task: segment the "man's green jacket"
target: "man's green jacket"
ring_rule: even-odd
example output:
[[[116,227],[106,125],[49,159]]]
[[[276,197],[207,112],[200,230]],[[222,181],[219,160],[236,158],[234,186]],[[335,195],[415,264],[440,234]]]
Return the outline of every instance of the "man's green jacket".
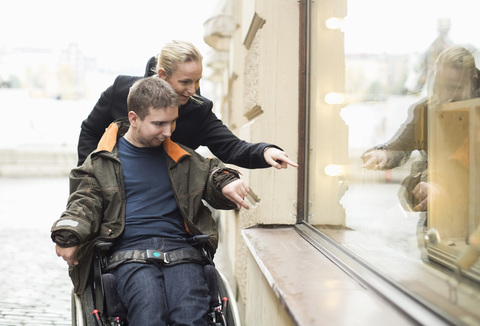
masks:
[[[76,235],[80,242],[75,256],[79,264],[68,269],[74,286],[74,291],[79,294],[83,293],[91,265],[95,244],[99,242],[113,242],[123,232],[125,224],[125,194],[121,163],[118,157],[117,139],[125,134],[129,126],[128,119],[121,119],[111,124],[101,139],[96,150],[90,154],[82,165],[72,170],[70,174],[70,193],[66,210],[51,228],[53,240],[56,232],[66,230]],[[231,174],[232,170],[225,168],[222,162],[215,158],[206,159],[191,149],[173,142],[168,137],[163,144],[166,154],[166,163],[171,184],[178,206],[183,217],[186,229],[192,235],[206,234],[211,237],[205,248],[214,256],[218,243],[217,227],[209,209],[201,201],[206,200],[212,207],[219,209],[233,209],[237,206],[222,195],[221,188],[228,183],[220,181],[225,174]],[[233,173],[236,179],[239,174]]]

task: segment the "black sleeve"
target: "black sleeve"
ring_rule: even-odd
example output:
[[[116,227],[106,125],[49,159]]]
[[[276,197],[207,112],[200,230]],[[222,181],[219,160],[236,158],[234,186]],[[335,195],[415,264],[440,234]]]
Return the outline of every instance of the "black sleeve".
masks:
[[[81,165],[89,154],[96,149],[98,143],[106,128],[114,121],[120,118],[126,117],[128,114],[126,102],[129,90],[134,81],[138,80],[141,77],[123,76],[118,76],[115,80],[114,84],[104,91],[87,118],[82,122],[77,149],[78,155],[78,166]]]
[[[251,169],[260,168],[266,168],[271,166],[265,161],[263,153],[266,147],[278,147],[274,145],[266,143],[250,143],[240,139],[230,131],[216,115],[210,110],[205,114],[200,132],[202,140],[202,145],[207,146],[213,154],[225,163],[234,164],[238,166]]]
[[[80,244],[80,242],[78,238],[74,233],[67,230],[57,230],[59,231],[52,232],[51,236],[52,240],[62,248],[66,248],[75,246]]]
[[[202,97],[204,103],[193,112],[200,114],[199,119],[195,119],[197,126],[197,139],[199,139],[200,145],[207,146],[213,154],[223,162],[236,165],[242,167],[251,169],[262,168],[266,168],[271,166],[265,161],[263,153],[266,147],[275,147],[281,149],[277,146],[266,143],[250,143],[240,139],[229,130],[223,123],[212,111],[213,103],[207,99]]]

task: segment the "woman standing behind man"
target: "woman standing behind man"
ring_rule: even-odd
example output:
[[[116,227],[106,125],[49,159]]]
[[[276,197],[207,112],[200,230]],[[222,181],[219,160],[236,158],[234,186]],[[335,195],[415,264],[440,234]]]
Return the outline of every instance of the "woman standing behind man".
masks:
[[[224,162],[251,169],[273,166],[278,169],[285,168],[289,165],[297,167],[296,163],[288,159],[288,155],[276,145],[265,143],[250,143],[240,139],[234,135],[212,111],[213,103],[208,99],[196,94],[202,74],[202,57],[200,53],[191,43],[183,41],[171,41],[166,44],[156,58],[155,72],[172,86],[179,97],[179,116],[176,129],[170,138],[174,141],[183,144],[193,149],[197,149],[201,145],[206,146],[218,158]],[[142,77],[120,75],[115,79],[114,84],[104,91],[88,117],[82,123],[78,146],[78,165],[82,164],[85,159],[96,147],[105,130],[110,123],[120,118],[126,117],[128,113],[126,101],[129,90],[133,83]],[[147,64],[146,77],[152,74]]]

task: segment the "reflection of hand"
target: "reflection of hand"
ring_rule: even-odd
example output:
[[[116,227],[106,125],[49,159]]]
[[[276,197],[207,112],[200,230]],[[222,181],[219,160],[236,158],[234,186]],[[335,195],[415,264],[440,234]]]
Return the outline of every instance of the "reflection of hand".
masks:
[[[244,197],[247,195],[250,190],[248,186],[244,184],[242,180],[238,179],[228,184],[222,188],[222,193],[226,198],[230,200],[236,204],[238,209],[241,209],[241,207],[248,209],[250,208],[248,204],[244,201]]]
[[[294,167],[298,167],[298,165],[294,162],[289,159],[287,153],[284,152],[274,147],[269,147],[265,150],[264,154],[264,158],[267,163],[274,167],[278,169],[285,169],[290,165]]]
[[[385,150],[374,150],[364,154],[362,157],[364,163],[362,167],[364,168],[371,169],[375,169],[375,170],[384,168],[387,162],[387,151]]]
[[[427,183],[422,181],[414,188],[412,192],[415,197],[420,203],[413,208],[414,211],[426,211],[427,209],[429,197],[431,199],[438,195],[441,191],[435,185]]]
[[[75,260],[75,254],[78,247],[78,246],[69,247],[67,248],[63,248],[61,247],[57,244],[55,248],[58,257],[62,257],[67,263],[70,266],[78,265],[78,262],[79,261]]]

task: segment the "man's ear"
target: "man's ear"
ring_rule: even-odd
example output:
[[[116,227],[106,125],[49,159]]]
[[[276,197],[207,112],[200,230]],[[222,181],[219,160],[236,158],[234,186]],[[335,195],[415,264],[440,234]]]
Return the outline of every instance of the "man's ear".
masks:
[[[128,117],[130,124],[130,125],[135,126],[137,125],[137,122],[139,118],[137,114],[133,111],[129,111],[128,113]]]

